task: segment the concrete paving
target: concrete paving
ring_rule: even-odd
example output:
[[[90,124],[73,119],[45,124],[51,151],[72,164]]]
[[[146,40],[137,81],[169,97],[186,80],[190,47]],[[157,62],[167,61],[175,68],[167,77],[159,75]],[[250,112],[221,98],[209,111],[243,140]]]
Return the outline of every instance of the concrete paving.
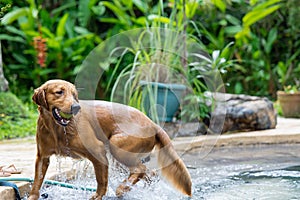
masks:
[[[190,137],[175,138],[173,141],[174,146],[177,151],[185,151],[185,152],[202,150],[206,148],[213,148],[225,146],[253,145],[266,144],[291,144],[300,143],[300,119],[292,119],[278,118],[278,123],[275,129],[230,134],[220,135],[209,135]],[[0,141],[0,166],[14,164],[18,169],[22,170],[22,174],[16,174],[9,177],[26,177],[33,178],[34,174],[34,163],[36,152],[36,145],[34,137],[29,138]],[[51,179],[61,172],[70,172],[74,165],[73,159],[58,159],[53,155],[47,174],[46,179]],[[8,187],[0,187],[0,200],[7,200],[14,199],[14,190]],[[16,182],[23,197],[29,191],[31,185],[26,182]]]
[[[36,151],[36,145],[34,137],[28,137],[30,138],[16,139],[0,141],[0,166],[8,166],[14,164],[17,169],[21,171],[21,174],[12,174],[9,178],[34,178],[34,170]],[[72,159],[68,158],[56,158],[54,155],[50,160],[50,165],[48,171],[46,175],[46,179],[52,179],[57,176],[61,173],[69,173],[72,169],[73,163]],[[15,199],[15,195],[13,189],[9,187],[0,187],[0,200],[10,200]],[[27,182],[15,182],[19,188],[22,197],[26,195],[30,189],[31,184]],[[0,179],[1,182],[1,176]]]
[[[173,141],[174,147],[175,145],[177,151],[188,151],[195,150],[199,148],[229,146],[247,145],[270,144],[287,144],[300,143],[300,119],[284,118],[278,118],[277,125],[275,129],[261,130],[259,131],[241,132],[229,134],[217,135],[209,135],[203,136],[187,137],[175,138]]]

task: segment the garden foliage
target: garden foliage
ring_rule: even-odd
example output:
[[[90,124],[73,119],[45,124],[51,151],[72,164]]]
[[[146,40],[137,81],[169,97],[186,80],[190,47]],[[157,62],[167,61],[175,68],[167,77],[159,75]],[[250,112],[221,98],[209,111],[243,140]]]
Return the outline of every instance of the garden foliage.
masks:
[[[16,137],[16,136],[21,137],[32,135],[35,133],[36,129],[37,112],[32,111],[28,109],[28,107],[23,104],[20,99],[19,99],[13,94],[9,92],[0,92],[0,139],[8,139]]]
[[[109,0],[105,1],[95,0],[61,0],[49,1],[36,0],[18,1],[7,0],[0,3],[1,9],[0,39],[3,47],[4,69],[5,74],[10,83],[10,89],[19,96],[28,101],[33,89],[45,81],[52,78],[59,78],[73,81],[80,68],[82,62],[92,49],[104,40],[118,33],[136,28],[149,27],[156,23],[163,27],[166,24],[176,26],[190,34],[203,48],[210,55],[217,55],[219,60],[226,59],[226,65],[221,63],[215,66],[219,70],[226,85],[226,91],[232,93],[244,93],[252,95],[266,96],[274,98],[277,90],[299,81],[300,66],[298,57],[300,53],[300,24],[299,20],[300,6],[300,1],[296,0],[187,0],[152,1],[148,0]],[[116,72],[113,66],[121,64],[116,61],[106,65],[99,89],[99,96],[107,99],[110,95],[109,84],[118,78],[113,76],[124,69],[120,68]],[[122,60],[124,68],[134,57],[128,56],[126,60]],[[177,8],[175,20],[172,16],[173,10]]]

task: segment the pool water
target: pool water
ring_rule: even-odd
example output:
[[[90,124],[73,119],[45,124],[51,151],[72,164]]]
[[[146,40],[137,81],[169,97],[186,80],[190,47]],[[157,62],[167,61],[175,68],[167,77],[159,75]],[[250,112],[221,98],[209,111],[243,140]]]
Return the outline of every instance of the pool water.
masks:
[[[130,200],[134,199],[157,200],[189,200],[203,199],[222,200],[245,200],[264,199],[262,200],[300,199],[300,144],[295,144],[291,145],[266,145],[239,147],[228,147],[214,148],[208,153],[202,154],[202,149],[197,149],[192,152],[184,153],[182,157],[190,172],[193,184],[193,198],[183,196],[172,188],[168,183],[155,176],[151,184],[141,181],[128,193],[121,199]],[[40,199],[60,199],[64,200],[75,199],[90,199],[92,192],[62,188],[57,186],[44,186],[42,192],[47,198]],[[78,169],[76,180],[71,183],[78,186],[96,187],[96,183],[93,176],[93,170],[88,162],[79,162],[73,167]],[[117,199],[114,192],[119,183],[129,174],[126,170],[117,166],[115,163],[110,166],[109,182],[109,186],[107,194],[103,199]]]
[[[194,197],[191,199],[208,199],[237,200],[241,199],[245,200],[264,199],[276,200],[289,199],[300,199],[300,145],[271,145],[267,146],[255,146],[215,149],[201,161],[188,162],[197,169],[191,170],[192,177],[197,177],[193,179],[194,187]],[[188,154],[189,160],[200,155],[196,153]]]

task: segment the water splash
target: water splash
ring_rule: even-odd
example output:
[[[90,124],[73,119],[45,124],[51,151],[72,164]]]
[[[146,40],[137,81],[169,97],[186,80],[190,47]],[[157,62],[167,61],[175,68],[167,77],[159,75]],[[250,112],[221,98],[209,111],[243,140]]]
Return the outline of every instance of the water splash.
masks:
[[[64,131],[64,133],[66,145],[67,147],[69,145],[69,141],[67,135],[66,127],[63,127]]]
[[[289,146],[281,145],[261,147],[248,147],[244,150],[240,148],[229,149],[227,148],[216,150],[209,155],[206,159],[200,159],[198,155],[190,153],[185,155],[184,159],[186,164],[190,166],[189,170],[191,174],[193,185],[193,198],[186,197],[175,190],[167,183],[159,179],[150,184],[145,181],[140,181],[124,196],[123,200],[141,199],[150,200],[167,200],[171,199],[180,200],[196,200],[200,199],[213,200],[220,199],[224,200],[255,199],[300,199],[300,180],[299,151],[300,145]],[[108,191],[106,195],[103,199],[109,200],[116,199],[115,191],[118,186],[128,175],[128,168],[115,161],[110,154],[107,155],[110,164],[109,171],[109,180]],[[92,196],[92,192],[68,189],[52,186],[43,188],[49,195],[48,199],[59,199],[63,200],[80,199],[88,199]],[[83,160],[78,163],[74,163],[74,167],[80,175],[76,175],[76,180],[70,182],[80,186],[84,185],[96,187],[96,183],[92,164],[88,164]],[[282,153],[287,151],[288,154]],[[276,146],[276,151],[273,150]],[[62,167],[65,164],[61,163]]]
[[[56,170],[60,175],[62,172],[62,157],[60,156],[56,156]]]
[[[70,154],[69,141],[67,132],[66,127],[63,127],[64,131],[65,141],[66,155],[69,156]]]

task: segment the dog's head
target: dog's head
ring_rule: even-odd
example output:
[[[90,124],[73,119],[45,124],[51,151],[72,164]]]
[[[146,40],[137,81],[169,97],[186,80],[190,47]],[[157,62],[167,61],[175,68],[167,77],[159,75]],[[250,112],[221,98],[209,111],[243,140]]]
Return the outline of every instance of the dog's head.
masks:
[[[67,126],[73,116],[79,112],[80,108],[77,91],[74,85],[66,81],[60,80],[50,80],[45,83],[41,86],[35,90],[32,99],[36,104],[52,113],[53,117],[57,123],[63,126]]]

